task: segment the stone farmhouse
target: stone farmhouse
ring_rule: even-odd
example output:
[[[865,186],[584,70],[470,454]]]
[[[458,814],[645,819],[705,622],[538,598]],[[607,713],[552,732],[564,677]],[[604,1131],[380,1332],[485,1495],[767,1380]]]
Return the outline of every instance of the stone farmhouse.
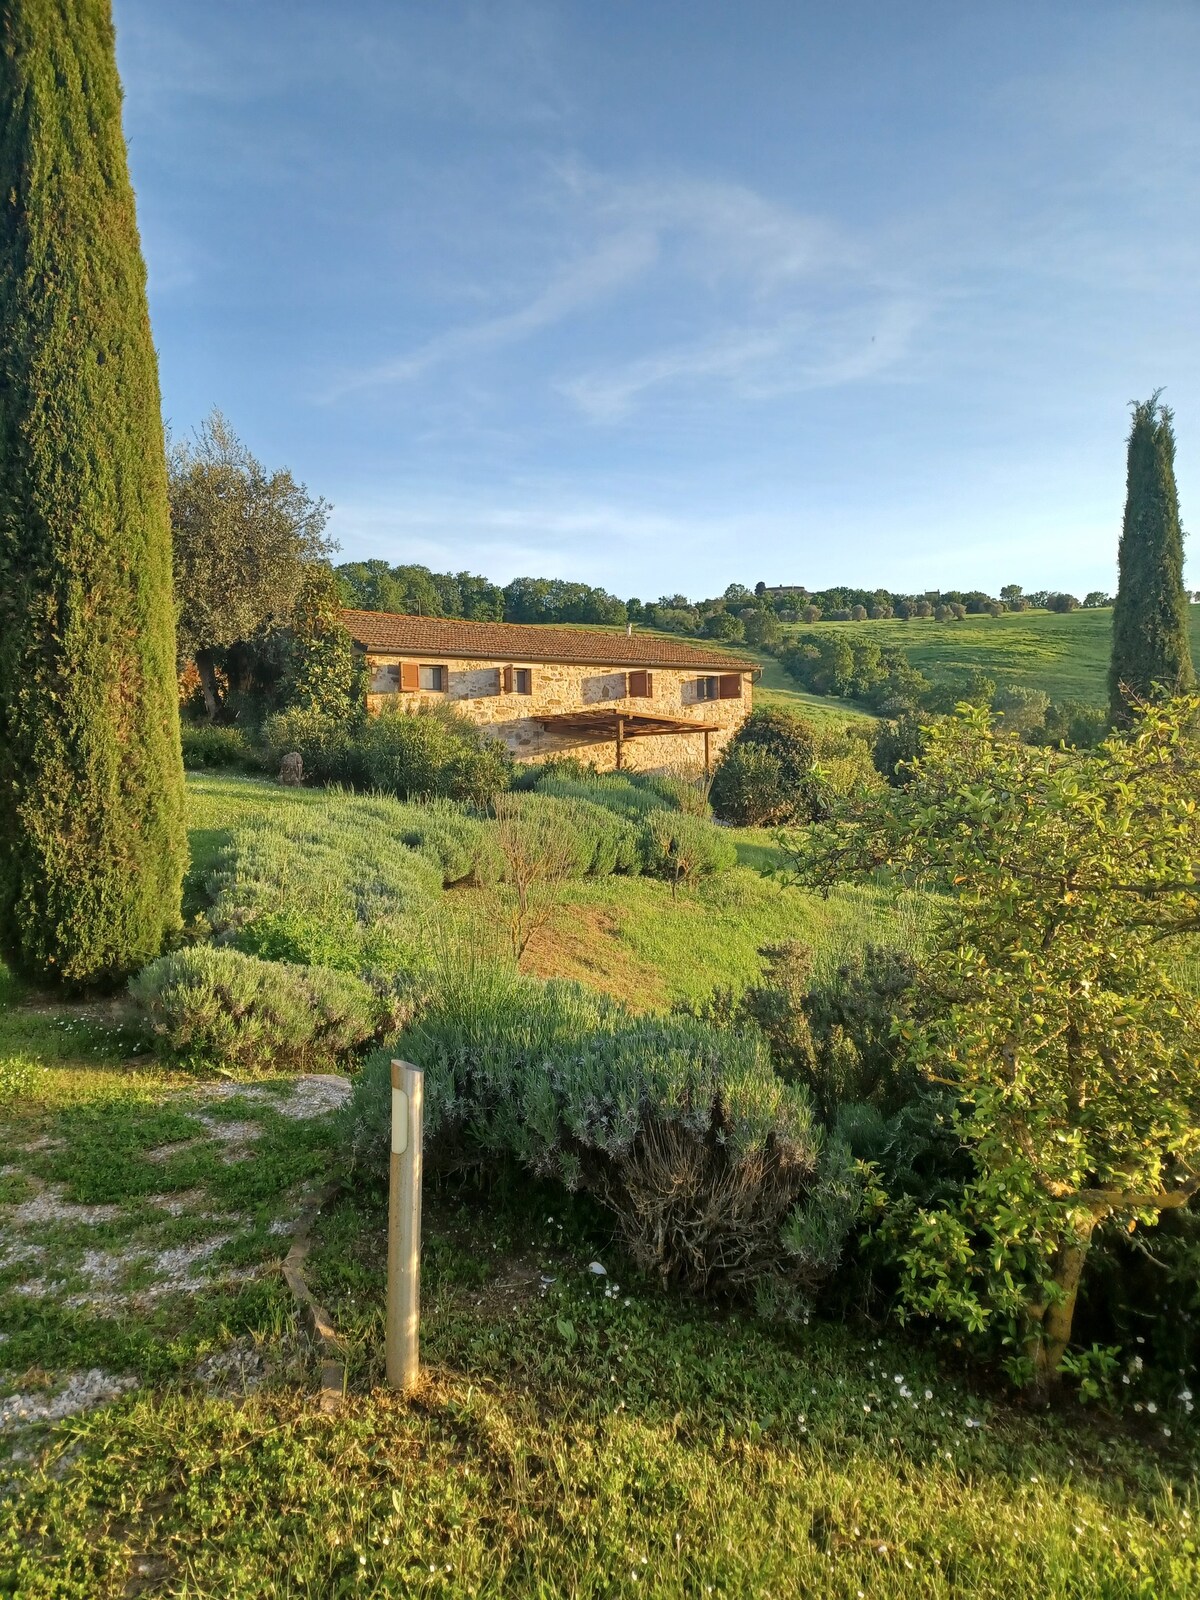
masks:
[[[713,761],[751,711],[754,666],[743,658],[717,648],[642,635],[569,627],[467,621],[350,610],[342,618],[368,669],[368,711],[443,703],[490,729],[519,761],[570,754],[601,769],[653,771],[712,768]]]

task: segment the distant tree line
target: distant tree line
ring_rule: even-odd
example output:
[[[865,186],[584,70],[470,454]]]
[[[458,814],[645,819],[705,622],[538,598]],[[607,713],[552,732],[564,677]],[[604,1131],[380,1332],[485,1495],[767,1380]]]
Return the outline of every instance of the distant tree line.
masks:
[[[564,580],[522,577],[502,586],[468,572],[437,573],[418,563],[392,565],[378,559],[341,564],[335,569],[345,604],[350,608],[472,620],[541,623],[642,626],[760,648],[777,642],[787,624],[896,618],[956,620],[966,616],[1038,609],[1062,612],[1112,605],[1111,595],[1091,590],[1082,601],[1070,593],[1043,590],[1026,593],[1019,585],[1006,585],[996,597],[981,591],[931,590],[919,595],[848,587],[810,590],[803,586],[770,589],[760,581],[753,590],[739,583],[730,584],[721,596],[697,600],[678,593],[647,602],[635,597],[624,600],[599,587]]]

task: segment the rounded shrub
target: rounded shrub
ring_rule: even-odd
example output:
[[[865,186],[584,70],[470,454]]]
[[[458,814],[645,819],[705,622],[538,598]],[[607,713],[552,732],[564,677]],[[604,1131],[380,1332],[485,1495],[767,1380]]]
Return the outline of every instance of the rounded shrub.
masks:
[[[379,1001],[367,984],[351,974],[325,968],[262,960],[232,949],[201,945],[160,957],[129,981],[130,994],[150,1025],[160,1051],[195,1066],[231,1068],[246,1072],[326,1070],[374,1036],[379,1018]]]
[[[758,710],[748,718],[726,750],[714,776],[710,797],[717,816],[741,826],[790,824],[812,820],[825,814],[822,783],[818,768],[817,740],[811,725],[799,718],[783,711]]]
[[[509,785],[512,763],[503,746],[475,724],[446,708],[437,707],[410,712],[390,708],[364,721],[355,741],[356,782],[402,798],[455,800],[482,808]]]
[[[626,774],[606,773],[589,773],[576,777],[552,769],[536,785],[537,792],[566,800],[580,800],[600,805],[636,822],[651,811],[670,804],[663,794]]]
[[[711,794],[714,807],[722,819],[738,827],[759,826],[783,820],[791,809],[780,760],[773,752],[760,746],[734,742],[724,755],[715,773]]]
[[[844,1147],[824,1142],[805,1092],[776,1076],[761,1035],[713,1028],[693,1017],[642,1018],[570,984],[537,984],[499,969],[477,968],[461,972],[442,987],[431,1007],[394,1047],[369,1059],[343,1123],[359,1162],[381,1180],[386,1171],[390,1106],[388,1059],[397,1052],[425,1069],[427,1138],[431,1162],[453,1166],[515,1163],[531,1173],[593,1192],[614,1215],[623,1242],[640,1269],[695,1291],[753,1296],[765,1309],[788,1310],[812,1296],[833,1271],[862,1205],[862,1183]]]
[[[536,791],[510,796],[505,804],[515,817],[537,827],[550,827],[556,835],[570,838],[573,861],[571,877],[600,877],[616,874],[638,874],[642,869],[642,851],[638,829],[628,818],[605,806],[580,798],[570,798]]]
[[[277,771],[284,756],[297,751],[302,757],[305,777],[317,782],[352,782],[354,774],[353,737],[357,720],[352,714],[340,715],[331,714],[315,706],[291,708],[268,717],[263,728],[263,739],[267,762],[270,769]]]
[[[731,869],[738,862],[735,842],[705,818],[661,809],[650,813],[641,824],[642,849],[646,872],[670,880],[673,884],[694,882],[704,877]]]

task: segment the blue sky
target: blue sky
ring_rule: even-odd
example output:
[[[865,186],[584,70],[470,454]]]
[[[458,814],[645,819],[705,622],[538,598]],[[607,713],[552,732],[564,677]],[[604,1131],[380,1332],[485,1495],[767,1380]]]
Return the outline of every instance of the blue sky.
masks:
[[[1183,522],[1200,522],[1200,14],[1194,0],[810,3],[806,0],[558,0],[423,0],[114,0],[119,57],[167,419],[184,432],[217,404],[267,465],[286,464],[336,507],[330,523],[347,560],[376,556],[489,574],[571,576],[629,595],[712,594],[736,580],[899,587],[1111,587],[1123,497],[1127,403],[1161,386],[1175,410]]]

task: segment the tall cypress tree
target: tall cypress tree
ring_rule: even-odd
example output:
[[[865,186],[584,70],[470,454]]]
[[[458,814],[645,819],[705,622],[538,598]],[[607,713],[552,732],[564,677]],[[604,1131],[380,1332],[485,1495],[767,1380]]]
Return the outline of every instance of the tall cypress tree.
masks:
[[[160,952],[166,932],[178,925],[186,847],[175,669],[169,508],[159,390],[133,195],[128,174],[109,0],[0,0],[0,941],[7,956],[24,974],[81,984],[111,981]]]
[[[1183,585],[1183,540],[1174,470],[1173,412],[1160,404],[1158,390],[1148,401],[1135,405],[1128,445],[1127,496],[1119,554],[1119,585],[1114,607],[1112,650],[1109,678],[1110,710],[1115,726],[1127,725],[1132,714],[1127,695],[1150,699],[1157,684],[1169,692],[1187,690],[1195,682],[1188,635],[1188,601]]]

